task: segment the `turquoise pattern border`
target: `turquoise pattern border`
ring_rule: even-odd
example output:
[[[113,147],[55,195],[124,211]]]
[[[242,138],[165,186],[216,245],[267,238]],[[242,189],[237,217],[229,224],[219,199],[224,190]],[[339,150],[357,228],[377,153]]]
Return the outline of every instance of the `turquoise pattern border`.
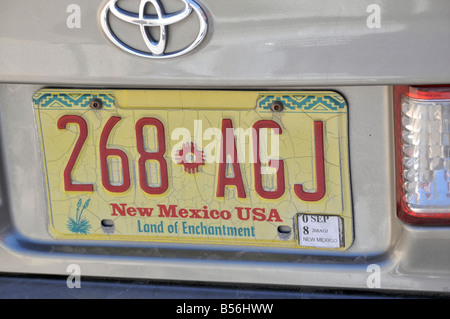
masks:
[[[331,92],[330,94],[320,94],[314,92],[303,94],[303,92],[299,94],[285,94],[281,95],[270,93],[261,95],[257,102],[257,108],[264,112],[271,112],[270,107],[274,101],[281,101],[285,107],[284,112],[321,113],[347,113],[347,105],[345,100],[340,94]],[[101,99],[103,103],[103,107],[107,109],[111,109],[115,108],[115,97],[113,91],[106,91],[100,92],[90,91],[50,90],[42,90],[37,92],[33,96],[33,101],[35,108],[44,109],[86,109],[90,107],[90,101],[95,98]]]
[[[103,103],[103,108],[111,109],[115,107],[115,97],[113,93],[109,93],[107,92],[103,93],[79,92],[73,92],[67,91],[63,92],[49,91],[38,91],[33,96],[33,101],[35,108],[44,109],[86,109],[90,107],[90,101],[95,98],[101,99]]]
[[[257,107],[263,111],[271,112],[270,107],[274,101],[281,101],[285,107],[284,112],[320,113],[347,113],[347,105],[345,99],[338,94],[320,95],[316,93],[309,94],[278,95],[272,94],[264,95],[257,101]]]

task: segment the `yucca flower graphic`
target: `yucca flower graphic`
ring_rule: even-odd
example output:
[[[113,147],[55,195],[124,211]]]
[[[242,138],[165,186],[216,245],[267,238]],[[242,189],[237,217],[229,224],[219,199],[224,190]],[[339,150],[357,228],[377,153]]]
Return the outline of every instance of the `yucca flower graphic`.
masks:
[[[72,217],[69,217],[69,220],[68,220],[66,225],[67,229],[74,233],[84,234],[88,234],[90,230],[92,227],[86,217],[82,217],[82,214],[85,209],[89,206],[90,200],[89,198],[84,204],[82,208],[81,209],[82,201],[80,198],[77,204],[77,209],[75,221]]]

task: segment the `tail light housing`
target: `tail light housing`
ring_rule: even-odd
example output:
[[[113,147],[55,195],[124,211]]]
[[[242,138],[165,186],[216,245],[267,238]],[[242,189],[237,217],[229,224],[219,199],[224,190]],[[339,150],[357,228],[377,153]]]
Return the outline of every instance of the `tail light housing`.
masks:
[[[426,225],[450,225],[450,109],[450,86],[395,86],[394,91],[394,109],[396,156],[397,188],[397,210],[399,218],[408,223]]]

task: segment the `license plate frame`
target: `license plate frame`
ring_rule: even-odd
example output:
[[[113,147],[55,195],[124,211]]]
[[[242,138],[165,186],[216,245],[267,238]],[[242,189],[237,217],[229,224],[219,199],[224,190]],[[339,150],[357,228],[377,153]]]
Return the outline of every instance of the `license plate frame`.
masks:
[[[351,200],[348,133],[348,106],[343,96],[333,91],[239,91],[175,90],[126,90],[42,89],[35,93],[33,100],[41,149],[49,216],[48,231],[55,239],[98,240],[116,240],[200,244],[239,245],[305,249],[345,250],[353,243],[353,218]],[[250,159],[256,149],[252,139],[267,128],[271,139],[278,137],[280,147],[279,156],[265,162],[271,174],[256,174],[255,161]],[[325,227],[301,229],[300,216],[317,216],[316,221],[339,218],[339,230],[332,240],[340,242],[332,246],[317,244],[324,240]],[[250,132],[246,139],[240,140],[234,134],[230,149],[223,147],[225,128]],[[248,149],[248,162],[226,164],[219,161],[235,154],[238,159]],[[159,175],[145,172],[146,178],[139,178],[139,172],[155,169],[164,172],[164,164],[168,173],[152,181],[148,176]],[[321,152],[317,143],[322,138],[323,166],[323,177],[318,169],[320,165],[315,154]],[[209,160],[205,153],[213,135],[215,160]],[[196,179],[205,182],[192,196],[188,195],[193,189],[189,187]],[[305,231],[314,232],[315,244],[305,244]],[[116,178],[108,170],[114,158],[120,176]],[[281,175],[276,168],[270,168],[275,163],[279,167],[282,162],[284,190],[281,195]],[[176,138],[189,131],[192,145]],[[325,191],[321,198],[319,183],[323,178]],[[128,161],[128,185],[125,176],[124,161]],[[164,153],[160,147],[159,135],[164,136]],[[85,124],[87,133],[84,142],[81,132]],[[302,152],[297,151],[295,145],[301,145]],[[154,132],[143,132],[150,127]],[[189,160],[185,153],[193,154]],[[143,146],[140,151],[138,145],[141,141]],[[310,125],[309,129],[297,127]],[[120,189],[125,183],[126,189]]]

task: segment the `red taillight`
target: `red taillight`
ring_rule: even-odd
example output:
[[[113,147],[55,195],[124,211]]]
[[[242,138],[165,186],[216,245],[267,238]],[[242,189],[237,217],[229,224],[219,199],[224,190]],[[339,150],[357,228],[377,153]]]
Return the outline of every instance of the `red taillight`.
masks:
[[[408,223],[428,225],[450,225],[450,219],[450,86],[395,86],[394,91],[395,129],[397,188],[397,203],[398,217]]]

